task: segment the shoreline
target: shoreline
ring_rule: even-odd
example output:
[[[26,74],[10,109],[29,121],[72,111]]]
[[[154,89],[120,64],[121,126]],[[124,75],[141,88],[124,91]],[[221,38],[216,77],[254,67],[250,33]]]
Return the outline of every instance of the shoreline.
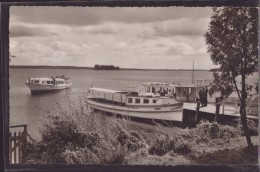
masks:
[[[87,67],[71,66],[43,66],[45,65],[39,66],[25,66],[11,65],[10,64],[9,69],[79,69],[94,70],[94,67]],[[131,68],[120,68],[120,70],[116,70],[116,71],[125,70],[134,70],[151,71],[202,71],[213,72],[209,69],[193,69],[195,70],[189,69],[147,69]],[[99,70],[102,71],[111,71],[109,70]],[[113,71],[115,70],[110,70]],[[99,71],[98,69],[97,71]]]

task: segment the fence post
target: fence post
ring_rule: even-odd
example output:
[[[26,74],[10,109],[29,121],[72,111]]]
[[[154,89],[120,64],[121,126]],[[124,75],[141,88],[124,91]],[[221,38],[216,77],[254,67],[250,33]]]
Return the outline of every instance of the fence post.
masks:
[[[9,132],[9,162],[11,165],[12,161],[12,134],[13,133]]]
[[[27,146],[27,133],[28,135],[27,130],[27,125],[24,126],[23,136],[22,143],[23,141],[22,154],[22,162],[25,163],[27,159],[26,155],[26,151],[25,150]]]
[[[23,136],[21,132],[19,132],[18,135],[17,139],[18,137],[18,147],[17,145],[18,149],[18,163],[21,163],[22,161],[22,155],[23,157],[22,148],[23,140]]]
[[[14,140],[14,148],[13,146],[14,150],[13,148],[14,152],[14,164],[18,163],[16,161],[17,157],[16,144],[16,138],[17,140],[16,136],[16,132],[14,132],[14,137],[12,138],[14,138],[13,142]]]
[[[195,127],[196,125],[199,121],[199,116],[198,118],[200,106],[200,101],[198,101],[197,104],[196,109],[195,122]]]

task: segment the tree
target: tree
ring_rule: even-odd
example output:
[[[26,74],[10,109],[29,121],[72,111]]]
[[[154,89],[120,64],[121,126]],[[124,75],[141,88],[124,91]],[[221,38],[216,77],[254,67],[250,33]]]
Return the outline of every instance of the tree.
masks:
[[[208,52],[210,53],[213,63],[220,66],[220,74],[214,74],[216,80],[216,77],[222,81],[220,83],[214,82],[215,87],[219,87],[221,83],[226,83],[225,87],[226,86],[230,87],[229,89],[235,90],[239,98],[240,102],[240,113],[241,121],[247,142],[249,148],[253,147],[249,133],[248,128],[246,114],[246,99],[249,92],[252,86],[248,85],[246,81],[247,76],[251,75],[257,70],[258,62],[258,8],[248,8],[244,7],[240,8],[233,8],[225,7],[223,8],[213,8],[213,13],[209,27],[205,35],[206,43],[208,47]],[[238,85],[237,78],[240,78],[240,85]]]

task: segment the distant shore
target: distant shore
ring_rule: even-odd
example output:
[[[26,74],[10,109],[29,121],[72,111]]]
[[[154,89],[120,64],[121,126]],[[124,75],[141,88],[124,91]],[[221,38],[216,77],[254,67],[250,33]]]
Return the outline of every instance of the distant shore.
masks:
[[[43,65],[37,66],[18,65],[10,65],[9,68],[12,69],[79,69],[94,70],[94,67],[87,67],[71,66],[47,66]],[[131,68],[120,68],[120,70],[137,70],[154,71],[192,71],[192,69],[147,69]],[[208,69],[194,69],[194,71],[211,71]]]

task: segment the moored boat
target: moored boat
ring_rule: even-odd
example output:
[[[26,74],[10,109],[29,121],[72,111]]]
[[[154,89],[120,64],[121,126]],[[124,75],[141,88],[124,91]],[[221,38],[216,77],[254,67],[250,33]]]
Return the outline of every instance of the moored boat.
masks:
[[[52,92],[61,90],[72,87],[70,86],[73,84],[67,80],[70,79],[63,76],[60,77],[58,75],[56,78],[52,77],[48,78],[47,77],[41,78],[28,78],[28,79],[25,84],[28,86],[31,91],[31,94],[39,94],[48,92]]]
[[[149,121],[155,122],[160,121],[171,122],[171,124],[181,125],[182,121],[182,107],[183,103],[177,102],[174,98],[163,96],[144,94],[141,95],[136,92],[128,92],[99,88],[90,88],[87,100],[88,107],[93,111],[99,111],[122,116],[128,117],[131,119],[141,121]]]

